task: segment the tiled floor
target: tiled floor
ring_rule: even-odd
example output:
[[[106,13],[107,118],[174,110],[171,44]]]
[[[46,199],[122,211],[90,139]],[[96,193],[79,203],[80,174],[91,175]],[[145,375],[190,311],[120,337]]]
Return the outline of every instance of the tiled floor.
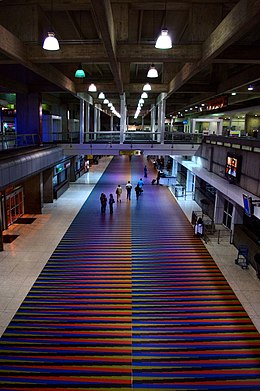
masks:
[[[229,237],[227,236],[220,239],[219,245],[216,234],[214,237],[209,236],[209,242],[204,243],[206,247],[218,266],[241,303],[242,304],[258,330],[260,333],[260,280],[257,278],[255,269],[251,266],[247,269],[243,269],[238,265],[234,263],[237,256],[238,251],[233,245],[229,244]],[[198,206],[194,201],[179,199],[178,202],[190,222],[191,220],[191,216],[192,210],[199,210]]]
[[[19,237],[9,244],[4,244],[4,251],[0,253],[0,335],[2,334],[26,295],[67,229],[84,202],[91,192],[97,180],[99,179],[111,158],[107,157],[101,159],[98,165],[92,166],[89,173],[84,174],[76,183],[71,184],[70,188],[56,201],[52,204],[46,204],[43,209],[43,214],[34,216],[36,220],[31,224],[15,224],[8,230],[8,234],[19,234]],[[244,270],[234,262],[238,251],[225,239],[218,244],[216,239],[211,240],[205,245],[251,318],[260,332],[260,280],[257,279],[255,271],[252,267]],[[190,200],[179,199],[178,201],[190,222],[192,210],[198,210],[197,204]]]

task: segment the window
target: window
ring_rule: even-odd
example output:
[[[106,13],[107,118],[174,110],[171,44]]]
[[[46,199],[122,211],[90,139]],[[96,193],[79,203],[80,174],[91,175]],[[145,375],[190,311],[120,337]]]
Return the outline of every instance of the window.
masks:
[[[223,225],[229,229],[231,229],[232,225],[233,206],[233,204],[225,200],[224,204],[223,219]]]

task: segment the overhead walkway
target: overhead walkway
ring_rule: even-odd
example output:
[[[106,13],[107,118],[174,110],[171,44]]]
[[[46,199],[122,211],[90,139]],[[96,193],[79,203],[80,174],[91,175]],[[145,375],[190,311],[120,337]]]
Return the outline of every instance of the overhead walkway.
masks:
[[[69,228],[10,324],[0,341],[1,355],[0,389],[11,390],[161,390],[260,390],[260,336],[246,313],[200,239],[194,236],[191,225],[166,187],[150,184],[151,176],[145,182],[143,195],[137,201],[133,192],[131,201],[126,201],[125,192],[121,202],[115,205],[113,214],[101,215],[99,199],[101,192],[114,193],[117,183],[123,185],[130,179],[134,186],[143,174],[144,158],[123,156],[114,158]]]
[[[137,150],[141,150],[144,154],[165,155],[169,154],[193,156],[199,147],[202,141],[203,135],[180,132],[166,132],[162,135],[156,132],[144,131],[139,131],[135,132],[127,131],[122,133],[119,131],[106,131],[86,132],[82,133],[78,132],[53,132],[43,137],[43,144],[39,138],[32,134],[21,135],[14,133],[11,135],[2,135],[0,141],[0,151],[12,151],[21,147],[25,150],[30,147],[36,146],[48,146],[55,145],[62,147],[64,151],[67,155],[77,155],[81,154],[90,155],[118,155],[134,153]]]
[[[133,153],[137,150],[141,151],[146,155],[169,155],[169,154],[193,156],[199,147],[202,141],[203,135],[179,132],[165,132],[163,135],[156,132],[145,131],[127,132],[100,131],[98,132],[94,132],[84,133],[81,138],[79,133],[57,134],[53,134],[53,141],[62,146],[67,155],[78,154],[83,154],[106,155],[110,154],[114,156]]]

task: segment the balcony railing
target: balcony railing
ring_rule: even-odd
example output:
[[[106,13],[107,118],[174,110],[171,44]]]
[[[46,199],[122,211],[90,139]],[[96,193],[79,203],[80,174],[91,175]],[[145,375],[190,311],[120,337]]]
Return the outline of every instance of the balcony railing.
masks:
[[[232,137],[217,135],[203,136],[205,135],[196,133],[196,134],[173,131],[164,131],[163,140],[161,134],[157,132],[143,131],[126,131],[122,135],[120,131],[113,131],[85,132],[82,136],[79,131],[73,132],[57,132],[49,133],[48,137],[44,137],[45,141],[44,144],[96,144],[148,144],[173,144],[201,144],[202,142],[226,146],[244,149],[250,151],[257,149],[259,153],[260,145],[260,140],[252,137]],[[7,134],[0,134],[0,150],[34,146],[42,144],[39,134],[18,134],[14,132],[11,132]]]
[[[120,131],[113,131],[85,132],[82,136],[78,130],[73,132],[55,132],[48,134],[48,137],[44,137],[45,141],[44,144],[94,144],[158,144],[156,145],[165,144],[200,144],[205,137],[203,134],[196,134],[173,131],[164,131],[163,140],[161,134],[157,132],[143,131],[127,131],[122,134]],[[14,132],[7,134],[0,134],[0,148],[1,150],[25,147],[42,144],[40,138],[37,134],[18,134]],[[213,136],[219,140],[222,140],[222,136]],[[211,139],[211,136],[207,136],[207,139]],[[245,139],[241,140],[239,142],[245,142]],[[233,137],[232,139],[233,143],[235,141]]]
[[[133,132],[129,131],[125,132],[122,134],[118,131],[101,131],[99,132],[86,132],[83,134],[82,141],[80,141],[80,136],[79,132],[53,133],[51,136],[50,142],[61,143],[68,143],[73,144],[84,143],[82,144],[89,143],[93,144],[96,143],[111,143],[115,144],[120,142],[124,144],[143,143],[153,143],[157,144],[164,143],[170,144],[177,143],[191,143],[198,144],[202,142],[203,134],[196,134],[177,132],[165,132],[163,140],[161,140],[161,136],[158,132],[138,131]]]
[[[41,143],[39,135],[35,134],[18,134],[14,132],[6,134],[0,134],[0,150],[12,149],[16,148],[27,147],[38,145]]]

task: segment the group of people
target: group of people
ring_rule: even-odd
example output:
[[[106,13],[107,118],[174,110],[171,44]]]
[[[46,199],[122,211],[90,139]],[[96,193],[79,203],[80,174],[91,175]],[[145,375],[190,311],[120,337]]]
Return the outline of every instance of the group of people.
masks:
[[[110,214],[114,213],[113,212],[113,205],[115,202],[114,198],[112,193],[110,194],[109,199],[108,201],[105,193],[101,193],[100,199],[101,205],[101,212],[102,214],[106,212],[107,201],[109,204]]]
[[[109,199],[106,198],[108,197],[104,194],[106,193],[101,193],[100,199],[101,207],[101,212],[102,214],[106,212],[107,202],[109,205],[110,214],[114,213],[113,212],[113,205],[115,202],[112,192],[109,196]],[[143,191],[143,187],[144,183],[142,178],[140,178],[135,188],[136,195],[136,199],[138,199],[140,195],[141,195]],[[130,181],[128,181],[125,187],[126,189],[126,195],[127,200],[131,200],[132,185]],[[118,185],[115,192],[116,194],[116,198],[117,202],[121,203],[121,198],[123,190],[121,186],[122,185]]]
[[[135,188],[136,196],[137,201],[139,197],[141,195],[143,191],[143,187],[144,183],[142,178],[140,178]],[[129,180],[128,183],[126,185],[127,196],[127,200],[131,200],[131,197],[132,185]]]

